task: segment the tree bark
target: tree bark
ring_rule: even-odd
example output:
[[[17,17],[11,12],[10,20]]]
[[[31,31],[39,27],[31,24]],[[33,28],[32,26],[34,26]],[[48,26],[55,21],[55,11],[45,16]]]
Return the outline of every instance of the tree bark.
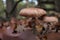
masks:
[[[22,1],[23,0],[20,0],[16,2],[13,1],[15,0],[6,0],[6,17],[8,18],[12,17],[10,16],[16,17],[17,11],[16,6],[17,8],[18,3]]]
[[[14,0],[6,0],[6,16],[7,18],[11,16],[10,12],[12,9],[14,4]]]
[[[30,1],[26,0],[26,6],[28,9],[29,5],[28,7],[29,2]]]
[[[41,0],[37,0],[38,4],[38,5],[36,6],[40,8],[41,4]]]
[[[60,0],[55,0],[56,10],[58,12],[60,12]]]

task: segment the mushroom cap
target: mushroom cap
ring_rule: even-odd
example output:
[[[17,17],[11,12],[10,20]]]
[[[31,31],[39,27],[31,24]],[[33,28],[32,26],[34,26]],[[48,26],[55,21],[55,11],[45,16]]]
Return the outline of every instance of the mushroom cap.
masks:
[[[19,14],[22,16],[26,16],[33,17],[39,17],[46,14],[46,11],[42,9],[38,8],[25,8],[21,10]]]
[[[44,21],[47,22],[58,22],[58,18],[53,16],[49,17],[50,16],[46,16],[45,18],[44,16]]]

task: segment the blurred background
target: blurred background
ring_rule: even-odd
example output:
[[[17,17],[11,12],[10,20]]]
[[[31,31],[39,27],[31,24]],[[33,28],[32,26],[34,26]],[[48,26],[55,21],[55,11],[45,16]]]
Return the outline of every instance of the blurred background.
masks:
[[[19,39],[20,40],[20,37],[21,35],[23,40],[27,39],[28,40],[28,39],[31,40],[31,38],[33,38],[32,40],[35,38],[32,37],[35,37],[36,38],[34,34],[33,36],[32,30],[37,36],[37,39],[46,40],[56,40],[54,39],[59,40],[60,40],[60,0],[0,0],[0,40],[2,39],[6,40],[4,39],[9,40],[14,40],[12,39],[16,40],[14,39],[18,40]],[[18,13],[22,10],[20,9],[27,8],[31,8],[29,7],[39,8],[37,9],[41,8],[45,10],[46,10],[47,14],[46,16],[43,11],[39,11],[37,10],[34,12],[33,13],[34,8],[30,14],[32,14],[32,17],[35,12],[35,14],[33,18],[25,17],[19,16],[22,15]],[[27,15],[29,16],[28,12],[29,13],[31,9],[30,10],[26,10],[27,13],[26,14]],[[19,37],[18,35],[14,35],[14,33],[18,33],[18,32],[22,34],[19,34]],[[43,16],[40,17],[39,13],[41,12]],[[23,11],[21,12],[25,15],[25,11],[24,14]],[[38,19],[36,16],[37,15],[38,16],[39,15]],[[43,20],[47,19],[46,20],[46,21]],[[26,37],[25,39],[23,38]],[[25,31],[26,29],[26,33]],[[10,35],[11,33],[12,35]],[[24,20],[21,20],[22,19]],[[13,39],[12,37],[13,36]]]
[[[22,8],[31,7],[44,8],[42,9],[46,10],[48,15],[53,14],[51,15],[56,14],[57,17],[59,14],[59,18],[60,16],[59,12],[60,14],[60,0],[0,0],[0,17],[6,18],[10,18],[12,16],[19,18],[20,18],[19,13],[19,12]]]

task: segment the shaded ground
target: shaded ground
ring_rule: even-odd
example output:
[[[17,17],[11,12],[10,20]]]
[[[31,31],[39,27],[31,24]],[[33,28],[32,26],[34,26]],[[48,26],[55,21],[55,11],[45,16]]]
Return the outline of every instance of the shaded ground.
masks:
[[[47,37],[48,39],[46,40],[60,40],[60,33],[51,33],[47,35]]]
[[[13,37],[9,36],[11,37],[4,35],[6,39],[7,40],[11,40],[9,39],[14,40],[36,40],[35,36],[30,30],[26,30],[26,31],[20,34],[20,36],[15,37]],[[60,40],[60,33],[49,33],[48,35],[47,33],[47,37],[48,39],[46,40]],[[2,36],[1,34],[0,37]],[[4,40],[5,40],[5,39],[4,38]]]

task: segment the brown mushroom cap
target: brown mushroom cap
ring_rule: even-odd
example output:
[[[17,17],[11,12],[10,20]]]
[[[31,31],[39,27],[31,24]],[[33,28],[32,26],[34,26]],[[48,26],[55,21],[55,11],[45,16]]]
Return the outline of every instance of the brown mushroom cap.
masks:
[[[26,16],[35,17],[39,17],[46,14],[46,11],[42,9],[38,8],[25,8],[21,10],[19,14],[22,16]]]
[[[44,21],[47,22],[58,22],[58,18],[56,17],[50,16],[52,17],[47,16],[45,18],[44,16]]]

